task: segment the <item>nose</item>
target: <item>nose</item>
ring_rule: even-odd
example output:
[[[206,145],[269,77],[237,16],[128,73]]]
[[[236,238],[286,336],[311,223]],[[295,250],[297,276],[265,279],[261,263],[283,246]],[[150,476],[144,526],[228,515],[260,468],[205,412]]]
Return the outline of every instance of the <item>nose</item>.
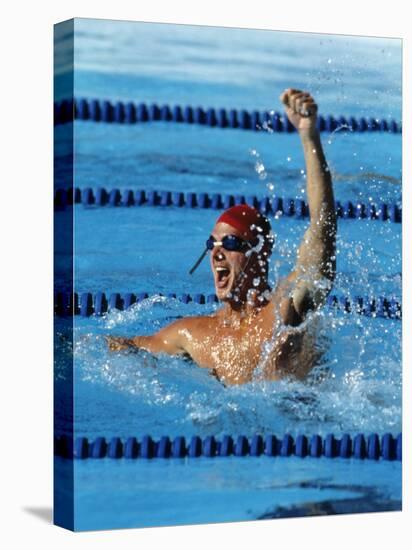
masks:
[[[212,256],[213,260],[217,261],[221,261],[225,259],[224,251],[223,247],[219,244],[215,243],[215,244],[212,251]]]

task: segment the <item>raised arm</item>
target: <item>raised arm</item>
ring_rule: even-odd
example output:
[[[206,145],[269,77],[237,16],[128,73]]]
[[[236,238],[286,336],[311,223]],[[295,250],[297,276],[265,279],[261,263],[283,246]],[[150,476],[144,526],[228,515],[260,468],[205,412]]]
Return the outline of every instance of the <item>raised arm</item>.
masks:
[[[306,164],[307,196],[310,214],[310,225],[304,235],[298,251],[296,264],[294,270],[287,278],[287,285],[290,290],[282,306],[284,320],[295,317],[302,320],[309,309],[314,309],[322,305],[331,289],[336,270],[336,218],[331,176],[323,151],[319,133],[316,126],[317,112],[317,106],[312,96],[308,93],[293,89],[288,89],[279,97],[285,106],[286,113],[291,123],[297,130],[301,140]]]

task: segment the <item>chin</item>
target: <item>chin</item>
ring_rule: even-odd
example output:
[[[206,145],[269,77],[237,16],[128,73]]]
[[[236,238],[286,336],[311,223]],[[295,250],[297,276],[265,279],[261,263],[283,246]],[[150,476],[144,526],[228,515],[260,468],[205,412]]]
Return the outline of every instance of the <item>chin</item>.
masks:
[[[233,277],[224,288],[218,288],[215,283],[215,293],[219,301],[224,302],[235,302],[241,300],[235,300],[234,297],[236,296],[240,297],[241,293],[239,286],[236,283],[236,277]]]
[[[215,287],[215,291],[216,295],[219,300],[219,301],[226,302],[230,301],[233,295],[232,293],[232,289],[231,287],[220,289]]]

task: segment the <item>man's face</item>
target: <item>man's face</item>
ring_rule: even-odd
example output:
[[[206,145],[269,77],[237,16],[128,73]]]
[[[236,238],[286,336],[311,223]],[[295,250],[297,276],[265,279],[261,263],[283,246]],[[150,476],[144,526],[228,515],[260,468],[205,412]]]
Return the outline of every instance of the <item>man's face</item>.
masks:
[[[257,271],[257,257],[255,253],[249,253],[234,251],[228,251],[220,245],[216,245],[213,249],[210,254],[211,267],[213,271],[216,294],[219,300],[224,301],[245,301],[248,289],[253,288],[253,280]],[[221,242],[224,237],[228,235],[234,235],[244,239],[244,237],[240,231],[228,224],[223,222],[219,222],[215,226],[211,234],[217,242]]]

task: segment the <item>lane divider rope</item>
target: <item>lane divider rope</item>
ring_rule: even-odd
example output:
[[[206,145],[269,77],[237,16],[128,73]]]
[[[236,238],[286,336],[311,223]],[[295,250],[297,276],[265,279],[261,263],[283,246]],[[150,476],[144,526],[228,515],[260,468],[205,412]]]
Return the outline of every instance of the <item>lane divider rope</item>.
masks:
[[[94,294],[88,292],[80,293],[62,292],[56,292],[54,299],[54,308],[56,316],[63,317],[77,315],[88,317],[92,315],[100,316],[108,312],[115,310],[125,311],[135,304],[153,296],[177,299],[184,304],[194,303],[199,304],[217,304],[218,300],[216,294],[200,294],[191,295],[186,293],[179,295],[175,293],[168,293],[164,295],[160,293],[150,295],[146,292],[134,293],[112,293],[108,298],[104,292],[98,292]],[[341,296],[330,294],[326,301],[326,305],[348,314],[354,313],[365,316],[400,320],[402,316],[402,304],[394,297],[389,298],[382,296],[376,298],[357,296]]]
[[[54,103],[54,124],[57,125],[78,120],[108,123],[133,124],[158,121],[204,125],[219,128],[235,128],[258,131],[262,129],[269,132],[284,133],[294,132],[295,129],[283,113],[269,111],[204,108],[188,106],[174,106],[128,102],[99,99],[76,98],[72,100],[64,100]],[[331,115],[326,116],[318,115],[318,129],[322,132],[332,132],[340,128],[359,133],[368,132],[379,132],[402,133],[402,125],[392,119],[346,117],[342,116],[335,117]]]
[[[60,188],[55,191],[54,200],[55,210],[63,210],[68,206],[75,204],[82,204],[87,207],[94,205],[99,207],[108,206],[115,207],[150,206],[209,209],[222,210],[237,204],[248,204],[258,209],[266,215],[283,215],[297,219],[304,219],[309,217],[309,209],[307,204],[304,200],[278,197],[273,198],[241,195],[224,195],[219,193],[211,194],[203,192],[181,192],[146,190],[141,189],[137,190],[115,188],[108,191],[102,187],[94,190],[90,187],[81,189],[76,187],[69,189]],[[380,203],[380,205],[359,203],[335,201],[335,208],[338,218],[347,219],[362,219],[388,221],[395,223],[402,223],[402,208],[395,204]]]
[[[139,440],[134,436],[123,440],[119,437],[113,437],[109,440],[99,436],[93,441],[85,437],[72,438],[65,436],[54,438],[54,454],[63,458],[85,459],[89,458],[136,459],[172,458],[225,457],[232,456],[241,457],[250,456],[255,457],[263,455],[274,457],[278,457],[348,458],[378,460],[402,461],[402,434],[395,436],[387,432],[380,437],[375,432],[367,436],[360,433],[353,437],[345,433],[339,438],[330,433],[323,438],[319,435],[308,436],[299,434],[295,439],[289,433],[278,439],[275,435],[264,436],[257,434],[250,438],[242,435],[235,438],[227,434],[220,439],[210,436],[203,438],[196,436],[190,438],[179,436],[172,438],[164,436],[157,440],[148,435]]]

